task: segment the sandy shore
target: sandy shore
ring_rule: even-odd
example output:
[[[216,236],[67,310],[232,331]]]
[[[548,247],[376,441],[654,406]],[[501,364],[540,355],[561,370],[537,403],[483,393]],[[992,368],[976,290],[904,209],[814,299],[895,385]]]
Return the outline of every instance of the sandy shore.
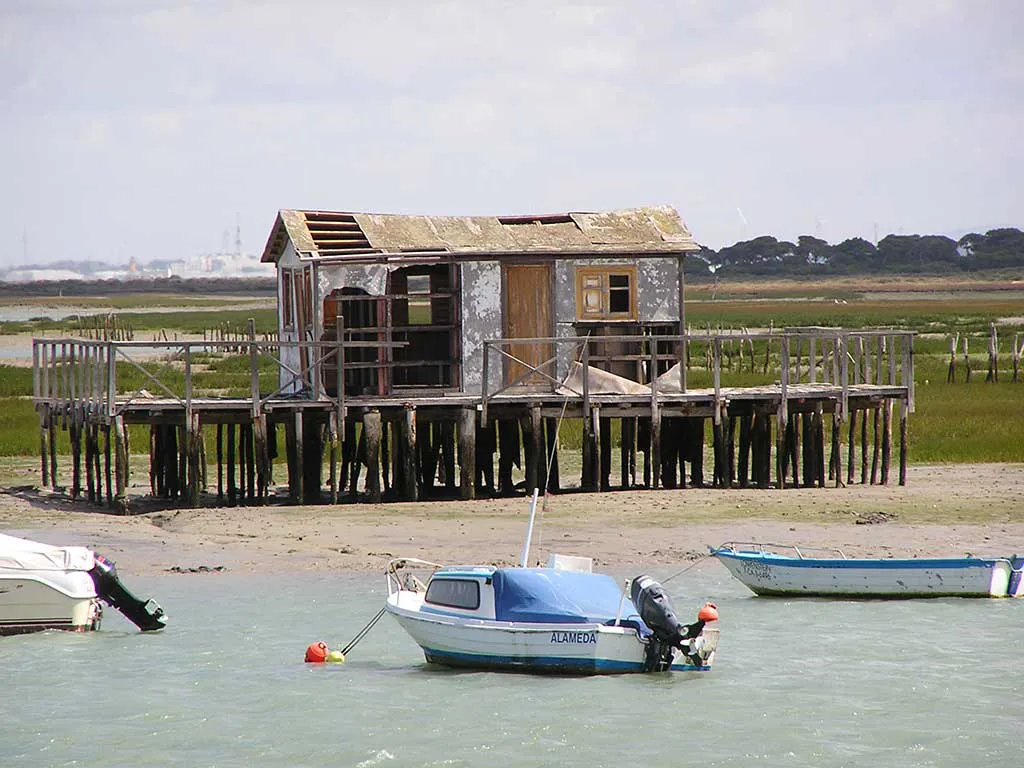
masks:
[[[553,496],[539,514],[532,552],[539,559],[553,551],[594,557],[604,567],[683,565],[705,554],[708,546],[731,540],[771,542],[842,548],[848,555],[917,556],[1007,555],[1024,551],[1024,464],[912,466],[909,486],[853,486],[837,489],[637,491]],[[23,487],[0,492],[0,531],[53,543],[84,545],[108,555],[128,573],[152,573],[220,566],[234,572],[280,572],[294,570],[381,571],[391,556],[413,556],[441,562],[512,563],[518,561],[529,514],[529,501],[523,498],[371,505],[234,507],[185,510],[149,507],[150,511],[124,518],[98,513],[88,505]],[[135,509],[147,509],[145,500],[137,499]]]

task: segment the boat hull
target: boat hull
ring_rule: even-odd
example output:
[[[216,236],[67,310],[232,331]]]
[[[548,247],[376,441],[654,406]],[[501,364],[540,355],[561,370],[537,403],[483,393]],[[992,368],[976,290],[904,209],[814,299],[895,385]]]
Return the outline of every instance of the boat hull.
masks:
[[[62,580],[79,588],[66,591],[59,589],[43,578],[23,577],[0,577],[0,635],[20,634],[53,629],[76,631],[90,631],[99,629],[102,616],[102,607],[92,588],[92,581],[88,574],[82,573],[81,584],[74,584],[77,574],[62,574]]]
[[[418,612],[399,607],[394,600],[389,600],[387,609],[423,651],[428,662],[463,668],[541,673],[594,675],[643,672],[647,645],[632,627],[591,624],[534,624],[462,619]],[[698,666],[678,656],[670,671],[699,673],[710,671],[718,630],[705,630],[709,653],[706,664]]]
[[[869,598],[897,599],[955,597],[1006,597],[1009,593],[1014,570],[1009,560],[973,558],[887,559],[793,558],[770,553],[717,550],[715,554],[734,577],[758,595],[790,597]]]

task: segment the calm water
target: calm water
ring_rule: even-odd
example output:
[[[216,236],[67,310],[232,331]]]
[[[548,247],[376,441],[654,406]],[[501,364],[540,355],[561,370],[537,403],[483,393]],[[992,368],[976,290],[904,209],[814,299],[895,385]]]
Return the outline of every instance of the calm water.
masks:
[[[173,621],[165,633],[144,637],[108,608],[103,631],[86,635],[51,633],[1,639],[0,762],[3,766],[597,766],[749,766],[989,766],[1018,764],[1024,745],[1024,601],[952,600],[883,603],[767,600],[752,597],[716,563],[709,562],[667,583],[679,613],[688,618],[707,595],[720,607],[722,638],[714,672],[695,680],[658,676],[556,678],[429,669],[412,642],[387,615],[352,652],[346,665],[311,666],[301,662],[306,645],[319,639],[340,650],[382,605],[382,579],[374,575],[303,575],[280,580],[228,574],[172,575],[146,580],[125,575],[130,589],[158,598]]]

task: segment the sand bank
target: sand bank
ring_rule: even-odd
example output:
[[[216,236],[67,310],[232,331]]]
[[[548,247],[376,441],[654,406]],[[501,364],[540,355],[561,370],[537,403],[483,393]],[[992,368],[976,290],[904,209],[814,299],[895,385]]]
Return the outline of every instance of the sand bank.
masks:
[[[838,489],[736,490],[699,489],[556,495],[539,512],[532,553],[541,558],[551,551],[591,556],[603,567],[684,565],[706,553],[707,547],[730,540],[772,542],[841,548],[849,555],[884,556],[920,556],[1005,555],[1024,551],[1024,464],[912,466],[912,481],[907,487],[855,486]],[[106,554],[131,573],[160,573],[176,568],[223,567],[231,571],[272,573],[293,570],[381,571],[391,556],[413,556],[441,562],[515,563],[519,559],[530,506],[525,498],[373,505],[236,507],[187,510],[159,508],[139,498],[134,508],[152,510],[128,517],[117,517],[26,487],[0,493],[0,531],[59,544],[83,544]]]

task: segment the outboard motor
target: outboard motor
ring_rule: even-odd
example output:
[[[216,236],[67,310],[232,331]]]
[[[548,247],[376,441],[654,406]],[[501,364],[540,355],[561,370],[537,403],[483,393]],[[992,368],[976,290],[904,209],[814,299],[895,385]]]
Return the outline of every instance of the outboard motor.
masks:
[[[95,566],[88,572],[94,583],[98,597],[119,611],[142,631],[156,631],[165,628],[167,619],[162,608],[153,600],[141,600],[133,595],[122,583],[117,575],[115,564],[98,554],[94,554]]]
[[[661,584],[645,574],[633,578],[631,585],[631,598],[643,621],[653,632],[653,637],[649,640],[645,663],[645,671],[663,671],[671,666],[675,648],[688,655],[696,666],[703,666],[704,662],[695,655],[690,657],[690,640],[700,635],[706,621],[700,617],[694,624],[684,625],[677,619],[668,596]]]

